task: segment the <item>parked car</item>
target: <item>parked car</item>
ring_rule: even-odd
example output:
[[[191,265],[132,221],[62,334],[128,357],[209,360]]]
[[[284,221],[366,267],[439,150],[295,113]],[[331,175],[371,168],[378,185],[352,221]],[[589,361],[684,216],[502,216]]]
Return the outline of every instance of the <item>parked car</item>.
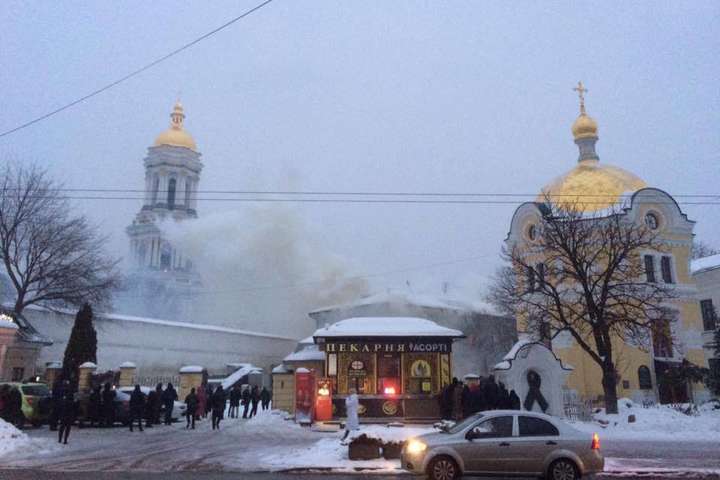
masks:
[[[7,385],[11,388],[16,388],[20,391],[22,399],[21,409],[25,420],[29,422],[34,426],[39,426],[49,418],[51,407],[50,391],[47,385],[40,383],[31,383],[7,382],[5,383],[0,383],[0,386]]]
[[[478,413],[453,426],[408,440],[404,445],[401,455],[402,468],[416,474],[425,474],[433,480],[451,480],[464,475],[499,475],[544,477],[550,480],[575,480],[584,475],[594,474],[603,470],[604,460],[600,452],[599,436],[580,432],[559,419],[538,413],[513,410],[498,410]]]
[[[177,420],[184,417],[186,410],[186,406],[184,402],[176,401],[175,400],[172,415],[172,419]],[[134,386],[126,386],[124,387],[119,387],[118,390],[129,395],[131,394],[134,389]],[[154,389],[150,387],[140,386],[141,390],[146,396]]]
[[[114,401],[115,407],[115,423],[119,423],[123,425],[129,425],[130,417],[129,405],[130,395],[122,391],[115,389],[116,396]],[[87,392],[77,396],[78,404],[78,414],[77,421],[80,428],[84,427],[86,423],[90,423],[89,412],[89,392]]]

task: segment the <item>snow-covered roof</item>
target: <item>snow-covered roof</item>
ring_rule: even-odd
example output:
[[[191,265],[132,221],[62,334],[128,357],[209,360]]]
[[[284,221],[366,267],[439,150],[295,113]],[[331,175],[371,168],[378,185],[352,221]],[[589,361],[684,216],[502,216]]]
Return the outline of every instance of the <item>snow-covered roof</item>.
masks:
[[[344,309],[376,304],[387,303],[402,305],[412,305],[421,307],[468,312],[476,312],[490,314],[496,314],[495,308],[488,304],[478,299],[464,300],[442,296],[437,296],[426,294],[420,294],[405,292],[394,292],[390,291],[371,295],[363,297],[355,301],[344,304],[328,306],[311,311],[310,315],[331,310]]]
[[[58,368],[62,368],[62,362],[58,361],[52,361],[46,363],[46,368],[53,368],[57,369]]]
[[[716,268],[720,268],[720,254],[715,254],[717,255],[713,255],[697,259],[691,261],[691,273],[695,274],[702,271],[711,270]]]
[[[180,368],[179,372],[182,373],[201,373],[205,370],[202,366],[194,365],[187,365],[189,366],[184,366]]]
[[[324,361],[325,357],[324,352],[320,351],[318,345],[313,344],[302,349],[300,351],[294,352],[286,356],[282,361],[286,362],[319,361]]]
[[[196,330],[201,330],[239,334],[243,335],[284,340],[296,340],[296,338],[258,332],[204,324],[191,323],[125,315],[112,313],[94,313],[94,321],[102,320],[132,322],[166,326]],[[28,310],[45,311],[50,311],[49,309],[36,305],[30,305],[24,308]],[[54,309],[58,312],[74,316],[77,313],[68,309]],[[11,303],[4,306],[12,307]]]
[[[93,362],[87,361],[89,362],[85,362],[80,365],[79,368],[97,368],[97,364],[96,364]]]
[[[310,336],[303,339],[298,342],[301,345],[309,345],[314,344],[314,338],[311,336]]]
[[[272,369],[272,373],[274,374],[291,373],[292,373],[292,371],[288,369],[285,365],[281,364]]]
[[[238,382],[243,377],[251,373],[262,372],[262,369],[251,364],[245,364],[244,366],[238,369],[226,378],[222,380],[222,385],[224,389],[228,389]]]
[[[13,320],[9,315],[2,314],[1,316],[0,314],[0,328],[10,329],[15,330],[19,329],[19,327]]]
[[[443,327],[430,320],[414,317],[354,317],[337,322],[329,326],[316,330],[312,337],[328,338],[333,337],[449,337],[454,338],[465,337],[461,331]]]
[[[128,361],[124,362],[119,365],[119,368],[136,368],[136,364],[132,362]]]
[[[301,367],[296,370],[296,373],[308,373],[310,372],[307,368]]]

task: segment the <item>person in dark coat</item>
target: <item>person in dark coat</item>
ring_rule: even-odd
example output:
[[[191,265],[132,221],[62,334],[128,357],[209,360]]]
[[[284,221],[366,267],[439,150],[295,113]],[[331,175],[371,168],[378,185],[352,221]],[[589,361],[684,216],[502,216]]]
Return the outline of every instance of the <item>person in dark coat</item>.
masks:
[[[237,418],[241,396],[240,387],[238,384],[235,384],[229,395],[229,405],[230,403],[229,416],[231,418]]]
[[[6,416],[7,414],[6,405],[7,407],[7,396],[9,388],[7,385],[0,385],[0,419],[7,420]]]
[[[191,390],[184,400],[186,405],[186,429],[190,428],[195,429],[195,423],[198,405],[198,399],[195,388],[191,388]]]
[[[133,425],[135,421],[137,421],[139,429],[142,433],[143,429],[142,422],[145,411],[146,396],[142,392],[139,385],[136,385],[130,396],[129,407],[130,419],[129,426],[131,433],[133,430]]]
[[[207,391],[206,396],[207,400],[205,406],[204,417],[207,417],[210,413],[212,409],[212,398],[214,391],[211,385],[207,385]]]
[[[212,429],[214,430],[219,429],[220,422],[224,416],[224,412],[226,404],[226,395],[223,389],[222,385],[219,385],[213,394],[211,398],[212,408]]]
[[[250,399],[252,404],[252,408],[250,414],[250,418],[251,418],[257,414],[258,402],[259,404],[260,396],[259,389],[257,385],[253,385],[252,390],[250,395]]]
[[[157,390],[154,389],[149,391],[146,398],[144,415],[145,419],[145,424],[146,428],[153,428],[154,413],[157,407],[159,411],[159,405],[160,399]]]
[[[49,420],[50,431],[56,431],[58,427],[59,415],[65,391],[63,384],[62,378],[58,377],[54,382],[52,388],[51,400],[52,408]]]
[[[498,385],[495,382],[494,376],[490,375],[486,381],[483,386],[483,394],[486,404],[488,410],[498,409],[499,393]]]
[[[74,395],[70,389],[67,389],[62,400],[60,402],[58,414],[59,427],[58,432],[58,443],[67,444],[71,427],[76,418],[77,412],[77,406],[74,397]]]
[[[266,410],[269,408],[271,400],[271,395],[269,390],[265,387],[263,387],[261,392],[260,393],[261,406],[262,410]]]
[[[244,408],[243,410],[243,414],[242,418],[246,419],[247,417],[248,419],[248,414],[250,406],[251,398],[250,389],[247,385],[246,388],[243,389],[241,397],[242,401],[242,404]]]
[[[162,405],[163,383],[157,383],[155,390],[155,397],[153,401],[152,408],[152,418],[151,423],[154,425],[160,425],[160,416]]]
[[[101,424],[102,402],[102,394],[100,386],[96,386],[92,391],[88,399],[88,417],[91,427],[98,426]]]
[[[498,403],[500,409],[511,409],[510,402],[510,398],[508,390],[502,382],[498,382],[498,398],[499,396]]]
[[[115,422],[116,405],[115,407],[116,392],[112,388],[111,384],[108,382],[104,384],[104,388],[102,392],[102,405],[104,424],[105,427],[113,427]]]
[[[439,396],[438,400],[440,407],[441,416],[443,420],[448,420],[452,419],[452,393],[453,385],[452,383],[445,386],[442,390]]]
[[[164,411],[164,425],[172,425],[172,415],[174,403],[178,398],[177,393],[172,384],[173,383],[168,383],[166,388],[162,394],[162,400]]]
[[[25,418],[22,409],[22,395],[17,387],[12,387],[6,397],[6,408],[8,417],[11,423],[20,428],[24,427]]]
[[[515,410],[520,410],[521,408],[521,403],[520,399],[514,389],[510,391],[509,395],[509,399],[510,409]]]

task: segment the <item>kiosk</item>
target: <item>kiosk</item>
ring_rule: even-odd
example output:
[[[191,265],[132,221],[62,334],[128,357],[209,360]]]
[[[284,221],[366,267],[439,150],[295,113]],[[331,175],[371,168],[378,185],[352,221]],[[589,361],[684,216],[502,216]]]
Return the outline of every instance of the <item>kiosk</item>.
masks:
[[[465,337],[462,332],[440,326],[429,320],[412,317],[360,317],[346,319],[316,331],[312,337],[325,354],[325,376],[332,387],[333,418],[345,417],[345,399],[351,390],[356,390],[360,400],[359,412],[361,421],[386,421],[390,419],[434,420],[440,417],[438,396],[443,388],[452,381],[452,345],[454,340]]]

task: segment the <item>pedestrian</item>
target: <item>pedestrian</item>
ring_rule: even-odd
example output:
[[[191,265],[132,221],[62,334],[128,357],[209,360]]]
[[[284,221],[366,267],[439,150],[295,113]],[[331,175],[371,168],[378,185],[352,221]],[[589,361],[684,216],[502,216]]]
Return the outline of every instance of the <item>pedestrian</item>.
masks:
[[[6,420],[7,393],[8,387],[7,385],[0,385],[0,419]]]
[[[510,395],[507,389],[503,383],[499,381],[498,386],[498,409],[511,409]]]
[[[252,404],[252,408],[250,414],[250,418],[251,418],[257,414],[258,403],[259,403],[260,398],[259,389],[257,385],[253,385],[251,393],[250,398]]]
[[[463,384],[457,378],[453,378],[452,400],[452,416],[455,421],[460,421],[463,417],[462,404],[462,400]]]
[[[113,427],[115,422],[116,410],[115,400],[116,398],[116,393],[109,382],[105,382],[102,394],[102,404],[104,424],[105,427]]]
[[[205,418],[209,415],[212,409],[212,397],[214,392],[212,386],[208,386],[206,394],[206,400],[207,398],[204,414]]]
[[[88,398],[88,418],[90,422],[90,427],[99,426],[101,422],[102,402],[102,397],[101,388],[99,385],[94,387]]]
[[[205,384],[201,384],[196,393],[197,398],[198,402],[197,401],[196,417],[205,417],[206,413],[207,399],[206,386]]]
[[[173,383],[168,383],[166,388],[162,394],[162,401],[164,409],[164,425],[172,425],[172,415],[174,403],[178,398],[177,393],[172,384]]]
[[[444,387],[440,393],[438,400],[439,401],[441,416],[443,420],[452,420],[452,390],[455,386],[451,383]]]
[[[137,419],[139,431],[143,432],[142,422],[145,411],[145,407],[146,399],[140,388],[140,386],[136,384],[134,389],[130,396],[129,407],[130,418],[129,427],[130,431],[133,432],[133,424]]]
[[[230,409],[229,410],[229,418],[237,418],[238,414],[239,407],[241,395],[240,386],[237,384],[235,384],[232,389],[229,396]]]
[[[211,399],[212,407],[212,430],[219,430],[220,421],[224,418],[224,412],[226,404],[226,396],[224,391],[222,385],[219,385],[213,394]]]
[[[241,399],[242,397],[242,404],[244,408],[243,411],[243,417],[241,417],[245,419],[249,417],[248,416],[250,405],[251,397],[250,393],[250,389],[248,385],[245,385],[243,389]]]
[[[159,382],[156,386],[155,391],[156,397],[153,402],[152,409],[152,425],[160,425],[160,415],[162,406],[163,384]]]
[[[510,409],[515,410],[520,410],[521,408],[521,403],[520,399],[514,389],[512,389],[509,395],[509,399]]]
[[[77,412],[76,404],[73,392],[69,389],[67,389],[62,400],[60,402],[58,414],[59,427],[58,432],[58,443],[67,444],[71,427],[75,420]]]
[[[265,387],[263,387],[260,396],[262,410],[266,410],[270,407],[271,399],[271,394],[269,390]]]
[[[159,394],[156,389],[151,389],[148,393],[146,398],[144,415],[145,419],[145,424],[146,428],[153,428],[154,414],[157,405],[158,407],[160,400]]]
[[[11,387],[6,397],[8,415],[10,422],[18,428],[22,429],[24,425],[25,419],[22,409],[22,395],[17,387]]]
[[[64,396],[64,391],[62,378],[58,376],[53,383],[51,395],[51,411],[49,419],[49,426],[51,431],[56,431],[58,427],[60,408],[61,410],[62,403]]]
[[[349,436],[350,432],[359,429],[359,419],[358,417],[359,401],[355,388],[351,388],[348,395],[345,400],[346,414],[347,420],[346,418],[345,432],[342,440],[344,441]]]
[[[488,410],[493,410],[498,409],[499,391],[498,387],[496,383],[493,375],[489,375],[487,380],[483,386],[483,394]]]
[[[186,405],[186,429],[190,428],[195,429],[195,424],[196,416],[198,405],[198,399],[195,388],[191,388],[191,390],[184,400]]]

